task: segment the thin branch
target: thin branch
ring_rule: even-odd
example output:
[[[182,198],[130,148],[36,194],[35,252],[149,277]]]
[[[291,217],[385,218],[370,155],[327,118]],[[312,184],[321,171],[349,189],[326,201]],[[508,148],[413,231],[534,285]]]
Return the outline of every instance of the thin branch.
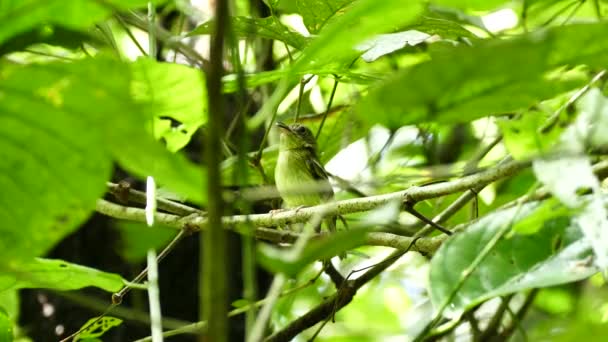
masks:
[[[123,204],[127,204],[131,201],[139,204],[146,205],[146,196],[145,192],[139,191],[131,188],[129,184],[125,182],[115,183],[107,182],[108,191]],[[156,198],[158,209],[170,213],[182,216],[184,216],[196,213],[203,214],[200,210],[178,202],[173,201],[160,197]]]
[[[569,98],[567,102],[556,110],[547,120],[546,124],[540,128],[540,133],[546,133],[550,131],[557,123],[562,112],[572,105],[581,97],[588,92],[591,87],[594,83],[598,81],[606,74],[606,70],[601,70],[582,88],[576,92]]]
[[[334,98],[339,83],[339,79],[338,76],[335,76],[334,84],[329,98],[326,110],[323,115],[323,117],[316,134],[315,139],[319,138],[321,132],[327,117],[330,111]]]

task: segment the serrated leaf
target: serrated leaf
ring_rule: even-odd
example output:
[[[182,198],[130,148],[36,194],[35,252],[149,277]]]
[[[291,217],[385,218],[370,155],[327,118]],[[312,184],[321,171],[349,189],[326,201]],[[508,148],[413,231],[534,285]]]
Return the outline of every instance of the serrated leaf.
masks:
[[[313,34],[317,33],[327,22],[330,18],[340,15],[344,7],[345,7],[354,1],[352,0],[296,0],[296,4],[299,13],[302,17],[305,25],[310,33]]]
[[[123,278],[116,274],[100,271],[96,269],[56,259],[35,258],[30,260],[16,261],[1,267],[0,282],[0,291],[28,288],[45,288],[59,290],[75,290],[90,286],[98,287],[109,292],[115,292],[121,289],[125,282]]]
[[[242,38],[247,38],[254,36],[280,41],[290,45],[300,50],[306,46],[308,39],[297,32],[293,31],[281,23],[277,18],[273,16],[265,18],[258,18],[238,17],[231,17],[231,28],[237,37]],[[201,24],[188,34],[188,36],[211,34],[213,22],[212,21]]]
[[[318,35],[304,50],[301,57],[292,64],[291,72],[297,74],[313,65],[317,67],[332,64],[350,63],[356,54],[353,49],[356,45],[377,34],[385,33],[411,23],[423,10],[422,1],[415,1],[387,0],[379,2],[375,0],[362,0],[353,3],[337,18],[323,28]],[[310,10],[316,10],[314,6]]]
[[[456,40],[460,38],[477,39],[477,37],[457,22],[441,18],[435,18],[428,16],[424,16],[419,19],[413,24],[406,27],[407,29],[420,31],[432,35],[436,35],[444,39]]]
[[[460,315],[466,310],[487,299],[532,288],[549,286],[571,282],[586,278],[598,271],[591,261],[591,247],[587,240],[581,238],[581,231],[574,225],[570,225],[568,216],[545,221],[542,228],[534,235],[516,235],[501,239],[465,281],[450,303],[447,313],[451,315]],[[430,279],[431,285],[431,300],[435,306],[443,304],[455,289],[462,275],[497,232],[507,225],[514,224],[533,214],[538,208],[538,203],[530,203],[522,206],[496,212],[481,219],[472,225],[465,231],[456,235],[444,243],[431,261]]]

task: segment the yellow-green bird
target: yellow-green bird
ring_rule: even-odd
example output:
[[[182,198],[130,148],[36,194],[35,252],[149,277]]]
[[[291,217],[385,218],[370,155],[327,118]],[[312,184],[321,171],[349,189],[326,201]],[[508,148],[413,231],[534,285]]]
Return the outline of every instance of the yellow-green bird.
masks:
[[[322,204],[332,200],[334,195],[327,173],[319,161],[317,156],[315,136],[307,127],[297,123],[289,125],[278,121],[277,125],[280,129],[279,155],[275,171],[275,182],[278,190],[287,208],[295,208],[305,206],[312,206]],[[336,216],[324,219],[327,229],[333,232],[336,227]],[[318,232],[321,227],[316,227]]]

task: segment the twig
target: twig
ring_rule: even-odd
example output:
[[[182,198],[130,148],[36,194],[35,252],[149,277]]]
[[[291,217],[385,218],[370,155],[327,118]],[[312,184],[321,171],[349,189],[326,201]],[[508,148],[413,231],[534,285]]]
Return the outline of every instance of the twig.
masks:
[[[109,192],[120,201],[124,204],[128,204],[129,201],[144,205],[146,204],[146,196],[145,192],[139,191],[131,188],[129,184],[125,182],[115,183],[108,182],[107,185]],[[158,209],[170,213],[182,216],[184,216],[196,213],[203,214],[203,212],[197,209],[181,203],[173,201],[160,197],[156,198]]]
[[[593,84],[599,80],[606,74],[606,70],[601,70],[582,88],[578,91],[573,94],[566,103],[557,109],[547,120],[546,124],[541,127],[540,130],[541,133],[546,133],[550,131],[557,123],[562,112],[572,105],[590,89]]]
[[[319,137],[327,117],[332,105],[333,101],[339,82],[338,76],[333,75],[335,78],[334,83],[327,106],[325,113],[324,111],[323,117],[316,134],[315,139],[319,140],[318,139]]]

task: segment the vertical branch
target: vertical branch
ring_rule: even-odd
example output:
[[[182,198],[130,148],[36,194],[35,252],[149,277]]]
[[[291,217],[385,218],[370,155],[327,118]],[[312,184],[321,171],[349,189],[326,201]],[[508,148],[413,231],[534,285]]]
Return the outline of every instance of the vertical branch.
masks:
[[[147,12],[148,20],[148,43],[149,41],[148,54],[149,58],[156,60],[156,36],[155,32],[156,10],[153,2],[149,0],[148,5],[148,14]]]
[[[207,166],[208,230],[202,235],[201,240],[199,259],[202,268],[199,272],[200,282],[202,290],[201,300],[199,304],[199,313],[209,322],[206,340],[217,342],[227,341],[228,326],[227,319],[227,270],[226,232],[223,228],[221,218],[223,214],[224,204],[222,199],[220,165],[222,153],[221,144],[223,133],[224,102],[221,79],[223,73],[224,39],[226,29],[228,22],[228,0],[217,0],[215,10],[215,18],[210,45],[210,67],[206,76],[209,116],[204,144],[205,148],[203,157]]]

